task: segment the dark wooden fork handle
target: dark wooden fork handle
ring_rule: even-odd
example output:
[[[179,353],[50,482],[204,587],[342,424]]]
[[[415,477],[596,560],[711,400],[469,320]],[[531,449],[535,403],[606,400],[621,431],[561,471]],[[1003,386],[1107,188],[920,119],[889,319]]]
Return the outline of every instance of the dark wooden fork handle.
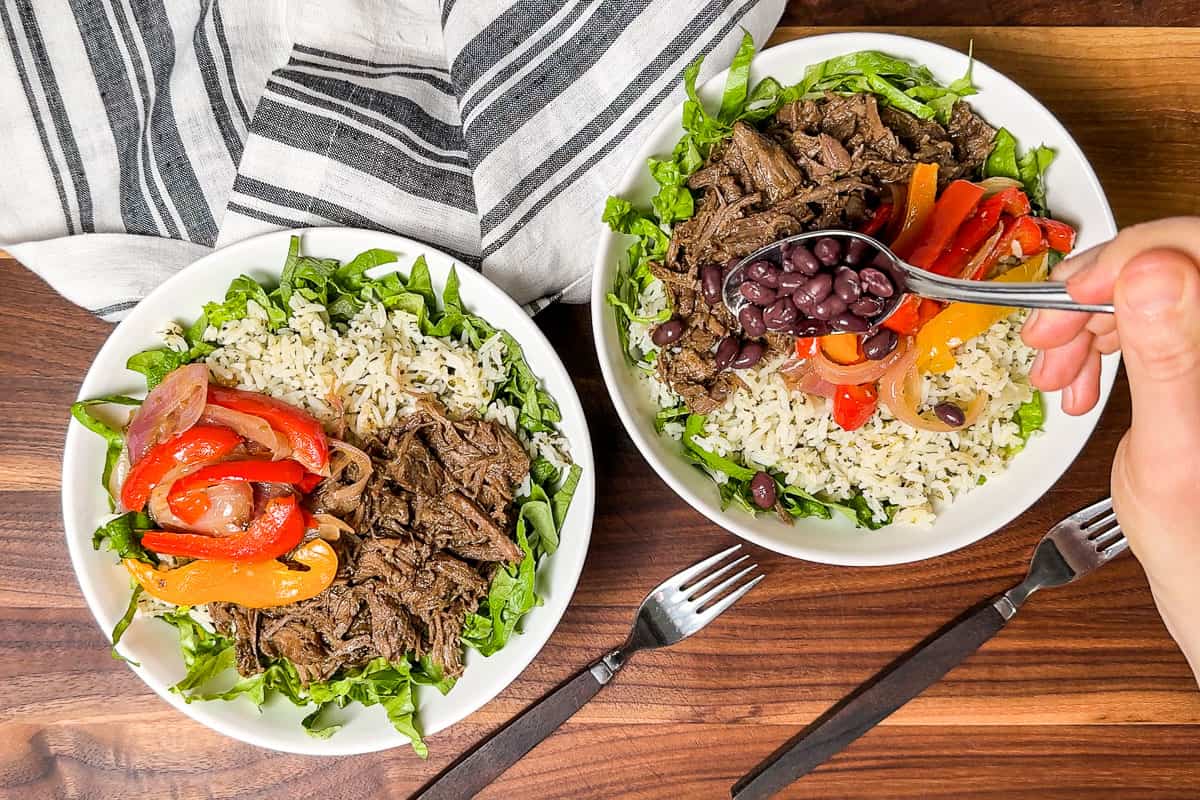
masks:
[[[938,681],[948,672],[977,650],[1003,627],[1007,620],[988,601],[936,633],[888,667],[874,679],[841,702],[782,746],[734,785],[730,793],[735,800],[759,800],[769,797],[809,772],[845,748],[899,708]]]
[[[600,680],[607,668],[602,659],[587,668],[518,716],[493,735],[459,758],[411,800],[464,800],[475,795],[551,734],[593,697],[608,680]]]

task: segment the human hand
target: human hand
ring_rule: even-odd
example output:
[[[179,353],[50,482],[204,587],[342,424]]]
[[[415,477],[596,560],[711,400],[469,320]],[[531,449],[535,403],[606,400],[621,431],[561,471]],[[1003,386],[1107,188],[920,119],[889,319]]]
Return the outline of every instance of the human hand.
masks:
[[[1163,620],[1200,677],[1200,586],[1200,515],[1193,504],[1200,495],[1200,218],[1172,218],[1124,229],[1115,239],[1063,262],[1055,272],[1078,302],[1114,303],[1115,316],[1041,311],[1030,317],[1021,335],[1027,344],[1041,350],[1030,376],[1035,386],[1048,391],[1062,389],[1062,408],[1069,414],[1087,413],[1099,399],[1100,355],[1122,350],[1133,402],[1132,424],[1118,447],[1112,470],[1112,491],[1115,508],[1134,552],[1143,565]]]

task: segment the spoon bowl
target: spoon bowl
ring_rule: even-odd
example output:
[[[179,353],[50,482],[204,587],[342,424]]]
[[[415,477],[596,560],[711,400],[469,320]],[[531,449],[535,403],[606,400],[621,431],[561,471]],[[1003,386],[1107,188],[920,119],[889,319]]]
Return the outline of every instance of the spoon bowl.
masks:
[[[843,332],[862,333],[876,329],[895,313],[908,293],[937,300],[1009,307],[1113,313],[1112,305],[1078,303],[1070,297],[1063,282],[1002,283],[949,278],[909,264],[876,238],[854,231],[831,229],[797,234],[771,243],[749,254],[725,274],[721,297],[732,314],[748,329],[743,313],[755,321],[762,316],[765,329],[800,336],[815,336]],[[785,320],[780,309],[787,310],[786,299],[797,312]]]

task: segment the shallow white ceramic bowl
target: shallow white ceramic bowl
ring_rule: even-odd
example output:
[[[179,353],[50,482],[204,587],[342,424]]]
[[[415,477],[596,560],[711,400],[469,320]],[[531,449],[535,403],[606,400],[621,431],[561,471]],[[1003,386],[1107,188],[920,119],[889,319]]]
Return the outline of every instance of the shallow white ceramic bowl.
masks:
[[[436,733],[473,713],[511,683],[538,653],[558,623],[574,591],[588,548],[595,498],[595,476],[590,442],[582,408],[569,376],[546,338],[518,305],[477,271],[458,267],[464,305],[498,327],[508,330],[522,346],[529,364],[559,404],[572,456],[584,471],[562,532],[560,550],[543,562],[538,573],[538,589],[545,603],[525,616],[522,634],[514,636],[503,650],[487,659],[470,650],[464,675],[447,697],[428,687],[418,687],[419,721],[426,735]],[[405,745],[408,740],[393,729],[381,707],[350,706],[343,712],[349,723],[328,740],[307,736],[299,724],[310,709],[297,708],[285,700],[274,700],[261,714],[246,700],[185,703],[167,688],[184,676],[175,629],[155,619],[139,617],[123,636],[119,651],[141,665],[131,668],[165,700],[194,719],[228,736],[275,750],[322,755],[356,754]],[[141,396],[145,391],[143,377],[124,368],[128,355],[161,344],[154,333],[170,320],[193,321],[206,301],[222,299],[229,282],[242,272],[258,279],[278,280],[292,231],[264,235],[214,252],[172,277],[142,302],[116,328],[98,354],[82,386],[81,399],[117,393]],[[72,420],[68,431],[63,464],[63,512],[67,544],[84,596],[106,636],[123,613],[130,594],[128,575],[109,552],[93,552],[90,535],[108,510],[99,481],[105,451],[102,440]],[[303,253],[345,260],[369,248],[386,248],[400,253],[399,261],[378,271],[394,268],[406,273],[416,256],[425,254],[439,296],[453,262],[450,256],[403,237],[356,229],[321,228],[303,231]]]
[[[623,360],[612,311],[605,299],[630,239],[604,231],[595,258],[592,304],[593,327],[602,371],[620,417],[645,458],[674,491],[717,524],[751,542],[790,556],[830,564],[859,566],[899,564],[944,554],[972,543],[1005,525],[1040,498],[1068,468],[1094,429],[1117,372],[1119,356],[1104,360],[1100,405],[1088,415],[1073,418],[1060,411],[1058,396],[1048,396],[1045,433],[1033,438],[1002,475],[956,501],[928,530],[898,525],[872,532],[858,529],[837,514],[834,520],[799,519],[790,527],[769,514],[755,518],[734,509],[722,511],[714,483],[682,458],[679,443],[657,435],[653,427],[654,405]],[[969,98],[972,105],[991,124],[1008,128],[1025,148],[1045,143],[1059,152],[1048,174],[1048,202],[1056,217],[1075,224],[1079,231],[1078,249],[1084,249],[1115,236],[1115,222],[1101,186],[1081,150],[1057,119],[1038,101],[1006,77],[976,59],[973,78],[980,93]],[[806,66],[842,54],[870,48],[926,65],[945,84],[961,76],[967,68],[967,55],[939,45],[907,37],[871,33],[840,33],[800,39],[766,50],[754,59],[751,83],[769,75],[786,84],[800,80]],[[681,109],[674,109],[654,130],[613,192],[647,208],[656,187],[645,168],[646,158],[669,154],[683,132],[680,123]],[[721,72],[699,91],[710,108],[718,106],[727,73]]]

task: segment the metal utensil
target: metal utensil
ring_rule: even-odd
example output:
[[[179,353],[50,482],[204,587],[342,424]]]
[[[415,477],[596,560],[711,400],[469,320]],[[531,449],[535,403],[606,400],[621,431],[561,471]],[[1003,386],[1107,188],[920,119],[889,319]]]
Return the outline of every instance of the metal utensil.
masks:
[[[1050,281],[1025,283],[964,280],[942,276],[917,267],[902,260],[884,244],[871,236],[853,231],[832,229],[802,233],[776,241],[750,254],[726,272],[722,286],[723,301],[735,317],[748,302],[739,291],[748,265],[760,260],[780,262],[780,251],[787,245],[829,237],[846,240],[859,240],[878,252],[873,259],[867,258],[871,265],[889,274],[898,290],[881,313],[870,319],[871,328],[877,327],[897,310],[904,293],[915,294],[931,299],[1008,307],[1069,310],[1088,312],[1113,313],[1112,305],[1078,303],[1070,297],[1063,282]]]
[[[1000,631],[1033,593],[1041,589],[1061,586],[1081,578],[1127,550],[1128,545],[1112,510],[1112,499],[1106,499],[1073,514],[1054,526],[1037,546],[1026,578],[1012,589],[969,612],[909,652],[778,749],[732,787],[731,794],[735,800],[759,800],[772,795],[819,766],[940,679]]]
[[[765,577],[749,577],[758,564],[750,564],[723,580],[716,582],[749,558],[743,555],[717,568],[720,563],[740,549],[741,545],[736,545],[675,574],[655,588],[641,603],[631,632],[623,645],[593,663],[450,766],[412,800],[462,800],[479,792],[560,726],[607,684],[635,652],[672,645],[700,630],[729,608]]]

